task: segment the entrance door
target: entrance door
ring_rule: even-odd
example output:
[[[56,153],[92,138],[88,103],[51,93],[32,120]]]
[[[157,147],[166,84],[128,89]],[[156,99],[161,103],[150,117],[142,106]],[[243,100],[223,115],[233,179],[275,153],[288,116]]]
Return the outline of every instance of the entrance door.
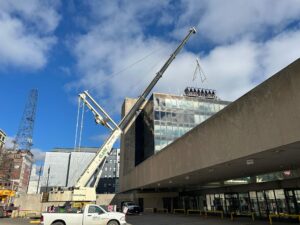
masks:
[[[251,207],[252,207],[251,211],[254,212],[257,217],[259,217],[260,216],[259,207],[257,199],[257,196],[255,191],[251,191],[249,192]]]
[[[288,206],[289,212],[291,214],[298,214],[299,212],[298,203],[296,194],[298,194],[299,190],[285,190],[285,193]],[[298,196],[299,198],[299,195]]]
[[[163,208],[169,209],[168,210],[168,212],[171,212],[172,210],[172,198],[163,198]]]
[[[294,190],[295,197],[297,205],[298,210],[298,214],[300,214],[300,190],[298,189],[299,190]]]
[[[138,205],[140,206],[141,210],[142,213],[144,210],[144,199],[142,198],[138,198]]]
[[[260,211],[262,217],[268,217],[269,213],[268,207],[264,191],[257,191],[257,198]]]
[[[277,211],[279,213],[288,213],[287,201],[286,200],[285,194],[283,189],[276,189],[275,191],[274,189],[276,199]]]
[[[226,212],[228,213],[235,212],[239,212],[239,203],[238,194],[234,193],[227,193],[226,195],[225,193],[225,198]]]
[[[246,213],[244,214],[251,212],[251,207],[249,195],[248,193],[239,193],[239,201],[240,209],[240,213]]]

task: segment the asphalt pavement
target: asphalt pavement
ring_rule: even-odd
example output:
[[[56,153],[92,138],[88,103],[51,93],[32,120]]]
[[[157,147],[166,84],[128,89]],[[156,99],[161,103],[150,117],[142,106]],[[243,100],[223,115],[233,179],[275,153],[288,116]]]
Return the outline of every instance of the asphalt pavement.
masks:
[[[206,218],[198,216],[175,215],[173,214],[144,214],[138,215],[126,216],[126,220],[129,225],[269,225],[269,222],[266,220],[259,220],[253,221],[249,218],[238,218],[232,222],[228,217],[223,219],[215,217],[208,217]],[[23,219],[14,219],[0,218],[0,225],[30,225],[29,220]],[[273,225],[292,225],[297,223],[292,223],[288,222],[286,223],[278,222],[273,222]]]

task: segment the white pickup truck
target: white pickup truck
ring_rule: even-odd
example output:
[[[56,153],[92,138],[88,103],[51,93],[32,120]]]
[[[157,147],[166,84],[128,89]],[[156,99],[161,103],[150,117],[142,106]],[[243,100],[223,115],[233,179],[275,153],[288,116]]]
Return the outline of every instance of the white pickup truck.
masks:
[[[75,213],[42,213],[41,224],[46,225],[125,225],[127,224],[125,220],[125,214],[117,212],[108,212],[98,205],[89,204],[84,207],[83,212]]]

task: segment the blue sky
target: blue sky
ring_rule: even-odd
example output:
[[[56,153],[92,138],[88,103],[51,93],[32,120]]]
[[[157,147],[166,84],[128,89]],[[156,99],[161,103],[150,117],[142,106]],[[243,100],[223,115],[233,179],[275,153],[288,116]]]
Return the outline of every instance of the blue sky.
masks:
[[[37,159],[41,159],[44,151],[48,151],[55,147],[73,147],[74,142],[77,108],[77,94],[87,89],[118,122],[122,100],[126,97],[137,97],[187,32],[190,26],[196,26],[198,33],[192,37],[182,53],[177,57],[155,89],[155,91],[181,94],[186,86],[199,86],[216,89],[219,97],[225,100],[235,100],[261,82],[299,57],[300,51],[300,0],[254,0],[250,1],[232,0],[177,0],[120,1],[102,0],[81,1],[73,0],[64,1],[56,0],[5,0],[0,2],[0,94],[1,98],[0,127],[9,135],[8,144],[17,131],[30,89],[37,88],[39,92],[38,106],[34,132],[34,151]],[[100,146],[105,136],[104,130],[94,125],[92,116],[88,111],[85,115],[82,146]],[[196,57],[200,57],[201,65],[207,76],[207,82],[192,81]],[[135,61],[150,55],[138,64],[131,66]]]

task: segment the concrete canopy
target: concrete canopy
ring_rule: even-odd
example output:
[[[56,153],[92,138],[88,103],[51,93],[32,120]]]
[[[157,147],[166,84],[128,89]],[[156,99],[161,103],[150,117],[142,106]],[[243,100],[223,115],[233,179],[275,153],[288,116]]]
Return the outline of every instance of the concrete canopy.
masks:
[[[294,62],[274,75],[222,110],[178,139],[158,153],[152,156],[121,177],[120,190],[125,191],[143,188],[172,187],[179,187],[242,177],[287,169],[300,168],[300,58]],[[252,165],[247,165],[247,160],[253,161]]]

